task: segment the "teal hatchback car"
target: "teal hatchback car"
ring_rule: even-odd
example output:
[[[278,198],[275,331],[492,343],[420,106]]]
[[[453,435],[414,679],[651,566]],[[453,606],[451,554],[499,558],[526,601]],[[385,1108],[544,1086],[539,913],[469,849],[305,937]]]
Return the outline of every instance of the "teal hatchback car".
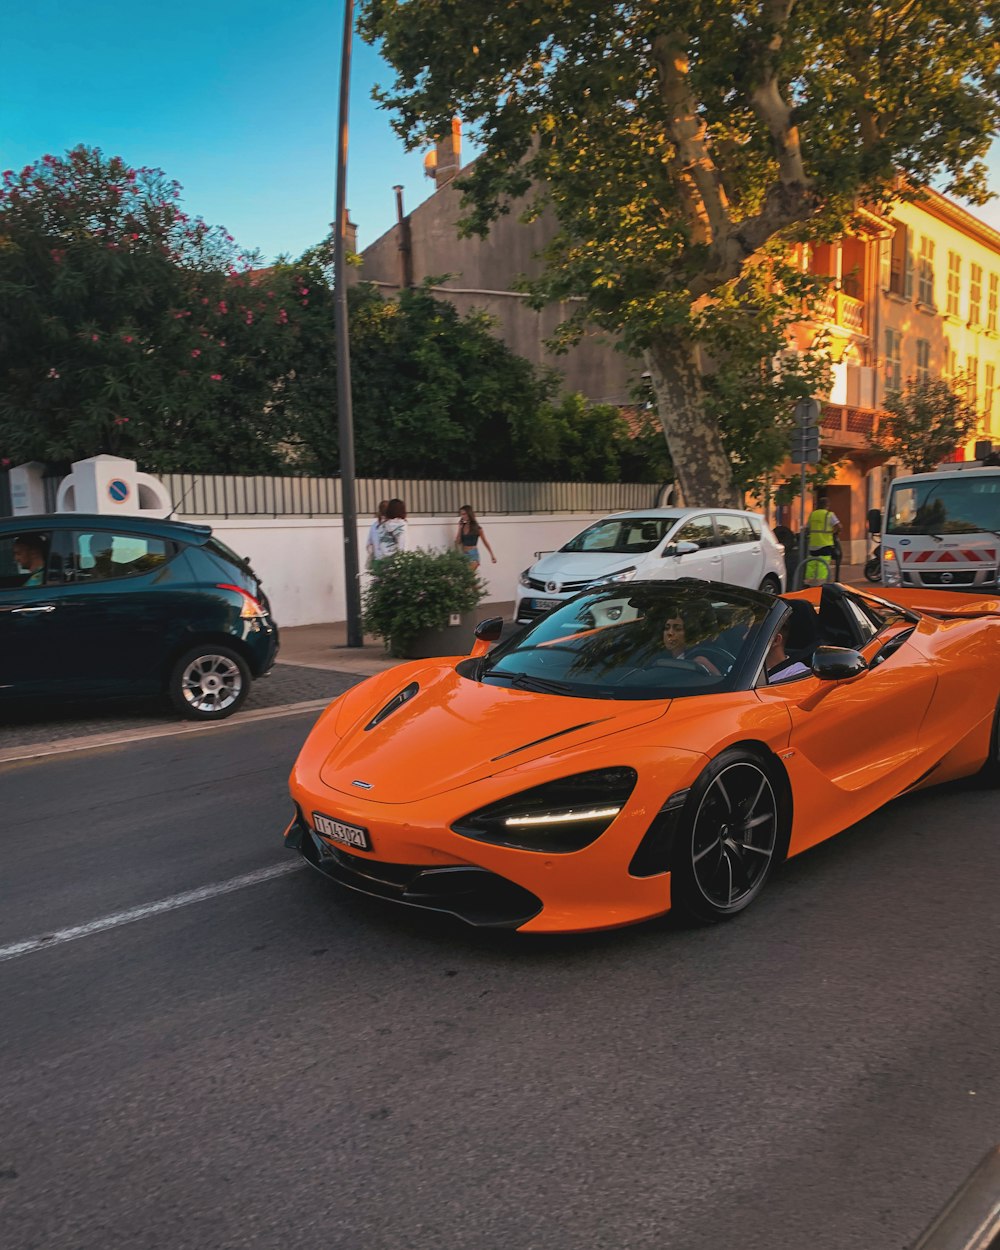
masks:
[[[163,694],[181,716],[201,720],[221,719],[240,709],[254,680],[270,671],[278,651],[278,630],[260,582],[249,563],[214,537],[210,528],[166,520],[67,513],[0,520],[0,700],[25,697],[90,697]]]

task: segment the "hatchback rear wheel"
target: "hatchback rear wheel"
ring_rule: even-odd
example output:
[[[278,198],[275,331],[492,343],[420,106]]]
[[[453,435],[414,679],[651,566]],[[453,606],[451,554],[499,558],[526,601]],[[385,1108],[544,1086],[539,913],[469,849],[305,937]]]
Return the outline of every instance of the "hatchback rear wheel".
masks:
[[[186,718],[200,720],[219,720],[231,715],[243,705],[250,691],[251,677],[247,664],[238,653],[221,645],[207,644],[192,649],[181,656],[174,665],[167,685],[167,695],[174,709]]]

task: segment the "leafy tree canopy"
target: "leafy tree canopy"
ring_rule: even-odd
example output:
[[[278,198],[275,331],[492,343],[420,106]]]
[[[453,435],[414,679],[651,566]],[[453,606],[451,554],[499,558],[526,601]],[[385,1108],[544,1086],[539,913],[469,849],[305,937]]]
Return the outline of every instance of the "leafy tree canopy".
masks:
[[[380,98],[397,113],[397,131],[414,147],[446,132],[457,112],[483,151],[462,184],[468,196],[467,229],[481,232],[518,197],[534,189],[534,213],[551,204],[559,225],[545,252],[546,274],[534,287],[539,300],[581,296],[580,315],[622,334],[626,347],[645,356],[670,450],[688,501],[708,503],[734,498],[734,476],[726,450],[732,431],[708,380],[747,323],[769,318],[763,288],[790,313],[810,294],[808,282],[786,262],[789,243],[802,238],[832,238],[849,226],[859,202],[876,209],[922,185],[943,180],[946,190],[980,203],[986,197],[984,156],[1000,119],[998,0],[962,5],[950,0],[683,0],[633,0],[604,6],[578,0],[526,0],[500,7],[482,0],[362,0],[360,28],[397,70],[395,85]],[[766,284],[746,279],[758,267],[766,273]],[[797,381],[782,402],[791,408]]]
[[[462,316],[451,303],[434,297],[425,287],[402,291],[398,300],[383,298],[371,284],[360,284],[349,292],[352,391],[356,464],[360,475],[374,477],[478,478],[488,480],[661,481],[670,475],[662,439],[650,440],[647,422],[633,431],[615,407],[588,405],[580,395],[556,399],[557,378],[537,371],[493,334],[492,320],[482,312]],[[339,467],[335,362],[331,318],[325,370],[297,368],[283,385],[284,424],[294,430],[299,464],[325,474]]]
[[[886,400],[886,412],[882,414],[876,433],[871,436],[872,445],[887,456],[898,457],[913,473],[930,472],[957,448],[963,446],[976,429],[979,420],[975,409],[966,396],[941,377],[922,380],[909,380],[902,391],[891,392]]]
[[[309,283],[290,265],[259,273],[227,233],[181,211],[179,186],[154,169],[138,168],[80,146],[61,158],[49,156],[17,173],[6,171],[0,191],[0,446],[6,459],[71,460],[104,451],[132,457],[157,470],[257,471],[279,464],[280,431],[270,406],[273,388],[309,310]]]

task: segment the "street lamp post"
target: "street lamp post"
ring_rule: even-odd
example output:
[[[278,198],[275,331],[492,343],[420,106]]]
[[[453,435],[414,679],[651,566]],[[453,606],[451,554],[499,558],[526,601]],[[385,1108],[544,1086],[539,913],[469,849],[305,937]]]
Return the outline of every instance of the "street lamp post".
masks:
[[[345,251],[347,227],[346,188],[351,51],[353,28],[353,0],[344,0],[345,6],[340,81],[334,247],[335,319],[338,422],[341,478],[345,584],[347,619],[347,646],[360,648],[363,644],[361,621],[355,485],[355,471]]]

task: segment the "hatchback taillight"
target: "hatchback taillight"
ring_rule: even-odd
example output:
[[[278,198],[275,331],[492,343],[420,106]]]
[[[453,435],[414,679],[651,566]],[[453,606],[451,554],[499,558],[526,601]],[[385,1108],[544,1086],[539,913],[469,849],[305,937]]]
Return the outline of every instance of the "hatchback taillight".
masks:
[[[243,588],[230,584],[218,584],[216,588],[234,592],[241,596],[242,600],[240,615],[245,619],[258,619],[267,617],[267,611],[260,601]]]

